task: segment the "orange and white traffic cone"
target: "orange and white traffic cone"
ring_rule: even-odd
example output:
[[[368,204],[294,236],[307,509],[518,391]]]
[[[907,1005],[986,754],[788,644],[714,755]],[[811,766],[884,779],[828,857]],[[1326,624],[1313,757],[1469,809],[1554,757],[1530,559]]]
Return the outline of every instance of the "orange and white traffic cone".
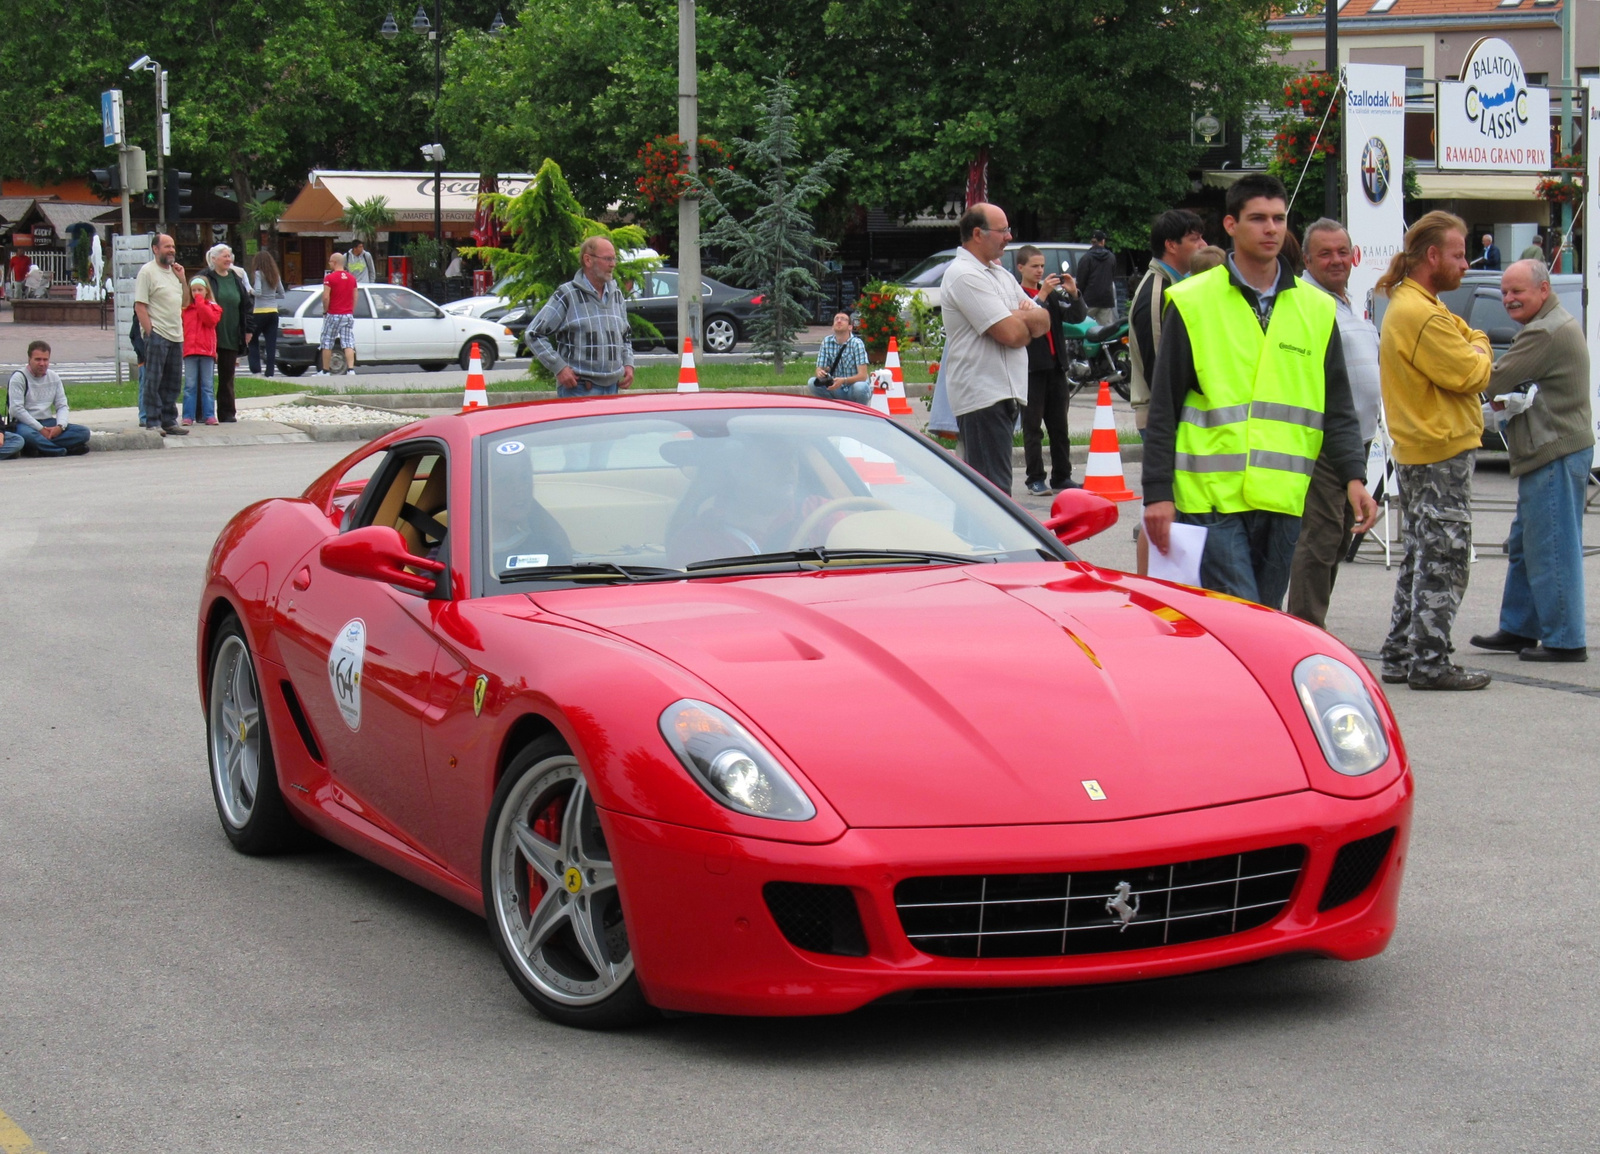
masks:
[[[885,364],[890,376],[888,395],[888,412],[892,415],[912,415],[913,411],[908,402],[898,348],[897,338],[891,337],[889,341]]]
[[[479,345],[473,341],[470,351],[468,374],[465,389],[462,413],[489,407]]]
[[[1109,500],[1118,502],[1136,499],[1136,495],[1126,485],[1108,381],[1101,381],[1090,442],[1083,488]]]
[[[872,409],[886,416],[891,415],[891,410],[889,402],[889,382],[887,378],[888,374],[881,369],[873,372],[870,378],[872,389],[869,405]]]
[[[693,342],[691,338],[684,338],[677,386],[676,391],[680,393],[690,393],[699,391],[698,377],[694,356]]]

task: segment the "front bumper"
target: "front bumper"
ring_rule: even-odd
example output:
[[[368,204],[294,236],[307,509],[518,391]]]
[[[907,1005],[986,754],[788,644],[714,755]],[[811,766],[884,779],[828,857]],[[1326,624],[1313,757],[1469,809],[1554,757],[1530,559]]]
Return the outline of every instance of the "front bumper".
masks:
[[[1365,800],[1340,799],[1309,791],[1206,810],[1119,822],[1045,826],[917,829],[853,829],[828,845],[807,846],[714,834],[611,812],[604,813],[607,839],[618,874],[636,969],[647,998],[661,1009],[724,1014],[799,1015],[845,1012],[890,995],[923,989],[1043,987],[1138,980],[1228,966],[1292,952],[1356,961],[1383,951],[1393,933],[1411,818],[1412,782],[1407,773],[1391,787]],[[1019,874],[1114,870],[1239,853],[1290,843],[1308,851],[1290,901],[1274,919],[1257,928],[1192,943],[1068,957],[1010,958],[938,958],[919,951],[903,932],[894,899],[895,885],[907,877],[961,874]],[[867,947],[866,957],[811,953],[789,943],[768,910],[761,888],[774,881],[846,886],[854,894]],[[1392,828],[1397,832],[1382,865],[1360,896],[1324,913],[1317,910],[1340,847]]]

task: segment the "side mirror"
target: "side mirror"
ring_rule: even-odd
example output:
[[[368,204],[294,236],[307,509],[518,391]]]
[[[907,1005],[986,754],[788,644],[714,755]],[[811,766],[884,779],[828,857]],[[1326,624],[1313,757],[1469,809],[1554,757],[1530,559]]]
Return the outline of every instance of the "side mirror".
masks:
[[[430,595],[436,593],[440,578],[447,570],[445,562],[419,557],[410,552],[398,531],[392,527],[375,525],[356,529],[325,542],[320,551],[320,562],[330,570],[350,576],[389,583],[418,593]],[[431,576],[410,572],[408,568],[422,570]]]
[[[1099,534],[1117,523],[1119,515],[1116,505],[1105,498],[1081,489],[1068,489],[1057,494],[1052,503],[1050,519],[1045,522],[1045,527],[1053,532],[1065,544],[1071,544]]]

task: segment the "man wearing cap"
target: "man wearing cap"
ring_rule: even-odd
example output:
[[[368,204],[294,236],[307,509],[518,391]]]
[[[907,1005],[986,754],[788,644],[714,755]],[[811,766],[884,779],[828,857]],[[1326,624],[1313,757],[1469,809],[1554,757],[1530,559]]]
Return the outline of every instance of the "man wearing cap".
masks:
[[[1107,232],[1097,228],[1091,235],[1091,248],[1079,258],[1075,274],[1082,300],[1090,315],[1098,325],[1112,324],[1117,320],[1115,292],[1115,257],[1106,246]]]

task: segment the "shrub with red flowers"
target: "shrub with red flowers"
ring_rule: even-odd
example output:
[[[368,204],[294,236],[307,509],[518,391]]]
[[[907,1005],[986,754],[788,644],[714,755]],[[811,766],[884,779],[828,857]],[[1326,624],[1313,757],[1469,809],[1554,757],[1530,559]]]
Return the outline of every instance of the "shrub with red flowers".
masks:
[[[1338,86],[1333,76],[1324,72],[1309,72],[1294,78],[1284,85],[1282,96],[1284,114],[1278,123],[1273,140],[1273,153],[1266,169],[1282,180],[1293,196],[1297,183],[1300,190],[1294,202],[1309,212],[1319,213],[1324,200],[1325,173],[1336,157],[1341,110],[1334,101]],[[1333,111],[1328,115],[1329,103],[1334,103]]]
[[[636,185],[640,202],[647,212],[658,213],[675,207],[684,189],[688,187],[688,152],[684,141],[676,134],[659,136],[645,144],[637,153],[644,172],[637,180]],[[713,186],[716,170],[728,167],[728,153],[720,143],[708,137],[699,137],[699,171],[706,184]]]
[[[1582,169],[1584,165],[1584,157],[1580,154],[1558,155],[1554,158],[1553,168],[1557,170],[1580,170],[1575,173],[1570,171],[1557,173],[1540,179],[1536,187],[1536,195],[1548,202],[1557,204],[1564,203],[1579,204],[1584,194]]]
[[[872,363],[881,363],[885,360],[889,341],[892,337],[903,343],[908,339],[909,327],[900,312],[900,294],[890,285],[880,282],[870,282],[854,306],[858,332],[867,348]]]

